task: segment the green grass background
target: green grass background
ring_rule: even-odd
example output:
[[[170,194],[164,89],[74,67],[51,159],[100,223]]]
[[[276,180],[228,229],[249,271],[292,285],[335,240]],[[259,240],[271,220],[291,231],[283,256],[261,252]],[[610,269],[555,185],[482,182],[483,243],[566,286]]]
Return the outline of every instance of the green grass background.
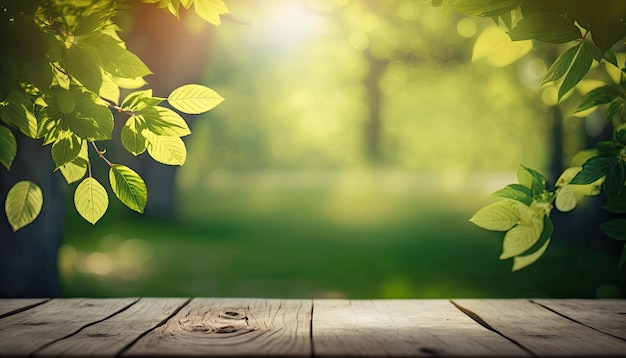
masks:
[[[327,185],[299,186],[238,184],[220,188],[178,190],[177,217],[170,220],[152,219],[134,213],[122,207],[112,195],[110,211],[95,227],[84,221],[68,206],[65,239],[60,262],[65,295],[72,297],[177,296],[315,298],[329,297],[366,298],[541,297],[609,297],[620,296],[616,258],[608,253],[554,243],[537,263],[517,272],[511,272],[512,260],[498,260],[503,234],[481,230],[467,221],[477,209],[496,199],[477,191],[412,190],[376,185],[357,185],[347,181],[340,188]],[[90,266],[102,269],[99,275],[89,270]]]

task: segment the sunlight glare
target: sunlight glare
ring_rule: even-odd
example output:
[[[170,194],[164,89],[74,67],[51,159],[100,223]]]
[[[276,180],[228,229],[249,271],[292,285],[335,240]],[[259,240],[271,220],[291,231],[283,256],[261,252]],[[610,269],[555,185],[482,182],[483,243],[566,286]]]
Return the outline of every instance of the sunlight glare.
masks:
[[[280,48],[288,48],[306,41],[312,38],[322,35],[326,30],[325,20],[321,17],[309,11],[300,4],[296,2],[287,2],[284,6],[274,9],[269,18],[269,24],[265,34],[265,41],[269,42],[273,47]]]

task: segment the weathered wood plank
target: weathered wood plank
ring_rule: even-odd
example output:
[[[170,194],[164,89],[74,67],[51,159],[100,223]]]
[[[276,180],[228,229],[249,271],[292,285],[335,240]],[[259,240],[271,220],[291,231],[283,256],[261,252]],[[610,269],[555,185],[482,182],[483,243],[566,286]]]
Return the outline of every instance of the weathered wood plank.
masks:
[[[22,312],[0,319],[0,355],[17,356],[30,355],[44,346],[73,333],[85,326],[103,319],[127,307],[137,300],[132,298],[126,299],[54,299],[44,304]]]
[[[623,356],[626,352],[626,342],[569,320],[539,305],[526,300],[518,299],[461,299],[452,302],[474,314],[485,323],[503,335],[515,341],[537,356],[609,356],[616,355]]]
[[[142,298],[126,310],[110,318],[86,328],[76,334],[51,344],[36,352],[35,356],[109,356],[114,357],[143,334],[167,319],[189,300],[185,298]]]
[[[533,299],[532,301],[542,305],[556,312],[574,320],[598,330],[626,340],[626,300],[606,299]]]
[[[131,355],[156,356],[160,355],[177,356],[191,355],[214,356],[242,355],[291,356],[310,356],[310,327],[312,302],[308,300],[252,299],[221,299],[195,298],[166,323],[147,334],[121,355]]]
[[[345,356],[349,355],[370,356],[514,356],[529,355],[513,343],[480,325],[464,314],[446,300],[314,300],[313,323],[313,347],[315,355],[326,356]]]
[[[49,300],[50,299],[43,298],[39,299],[0,299],[0,317],[2,317],[15,313],[19,312]]]

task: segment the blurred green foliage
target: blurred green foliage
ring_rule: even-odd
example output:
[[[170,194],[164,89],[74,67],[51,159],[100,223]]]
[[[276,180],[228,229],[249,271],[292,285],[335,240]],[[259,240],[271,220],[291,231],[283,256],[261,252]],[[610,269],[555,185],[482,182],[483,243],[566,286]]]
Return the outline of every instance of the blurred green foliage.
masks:
[[[115,206],[96,228],[75,221],[70,214],[60,265],[67,296],[223,296],[393,298],[508,297],[613,297],[623,295],[615,273],[616,258],[601,250],[589,250],[555,241],[540,262],[520,272],[510,273],[510,264],[496,259],[502,248],[500,235],[477,228],[467,221],[478,208],[494,200],[487,195],[513,179],[519,163],[543,170],[550,164],[548,139],[552,127],[548,95],[538,96],[537,87],[546,67],[544,59],[531,52],[510,66],[494,67],[494,54],[472,60],[473,43],[491,24],[488,19],[475,19],[450,13],[446,19],[429,1],[285,0],[259,1],[228,0],[231,16],[210,36],[211,53],[203,80],[227,99],[216,109],[191,121],[192,135],[184,139],[188,147],[187,163],[177,173],[176,217],[165,221],[131,215]],[[379,88],[379,161],[370,160],[366,125],[374,108],[371,96],[371,86]],[[579,146],[585,127],[575,118],[565,124],[571,148]],[[383,63],[379,78],[369,84],[373,64]],[[192,30],[200,26],[191,16],[182,22]]]

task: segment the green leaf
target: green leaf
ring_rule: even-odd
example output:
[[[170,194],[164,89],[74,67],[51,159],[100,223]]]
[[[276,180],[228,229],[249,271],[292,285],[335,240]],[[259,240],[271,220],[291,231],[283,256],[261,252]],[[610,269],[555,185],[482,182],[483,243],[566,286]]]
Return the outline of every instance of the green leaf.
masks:
[[[614,156],[609,157],[595,157],[590,159],[583,164],[582,169],[572,180],[569,184],[590,184],[596,181],[605,176],[607,171],[609,167],[618,162],[618,158]]]
[[[43,92],[46,92],[52,83],[53,77],[52,67],[46,59],[39,59],[28,61],[22,61],[18,62],[19,66],[19,79],[24,82],[32,84]]]
[[[14,232],[34,221],[39,214],[43,204],[43,195],[39,186],[32,182],[28,181],[19,181],[8,192],[5,202],[5,211],[9,222]]]
[[[615,141],[621,145],[623,146],[626,145],[626,128],[620,128],[622,129],[615,130],[613,134],[614,141]]]
[[[565,75],[578,52],[579,46],[575,46],[568,49],[559,56],[555,61],[548,69],[541,83],[541,87],[542,86],[547,83],[558,80]]]
[[[483,229],[495,231],[506,231],[510,229],[518,223],[520,219],[520,214],[511,203],[509,200],[502,200],[501,201],[495,202],[481,209],[472,216],[469,221]]]
[[[224,100],[221,96],[211,89],[202,85],[194,84],[188,84],[177,88],[167,98],[168,102],[175,108],[185,113],[194,114],[199,114],[210,110],[216,106]]]
[[[604,182],[604,187],[607,197],[615,197],[619,195],[622,191],[624,187],[624,183],[626,179],[625,167],[625,163],[623,161],[619,160],[609,167],[606,172],[606,178]]]
[[[543,219],[536,219],[526,223],[521,223],[508,231],[505,235],[503,242],[503,251],[499,259],[507,259],[522,254],[532,247],[539,239],[544,227],[544,220]]]
[[[626,191],[622,191],[618,196],[614,197],[609,197],[606,204],[602,206],[603,209],[608,211],[612,213],[621,214],[626,214]]]
[[[613,100],[621,95],[621,91],[616,87],[611,85],[607,85],[595,89],[591,91],[585,96],[583,100],[575,109],[573,113],[577,113],[596,106],[612,102]]]
[[[511,30],[513,23],[513,17],[514,11],[510,11],[512,12],[507,12],[503,14],[498,16],[498,17],[503,24],[505,25],[508,30]],[[496,24],[499,24],[498,20],[497,22],[496,20]]]
[[[597,156],[597,150],[595,149],[583,149],[574,154],[570,165],[573,167],[582,167],[583,164],[590,159]]]
[[[107,193],[104,187],[95,179],[91,177],[87,177],[76,188],[74,196],[74,201],[76,209],[83,218],[94,225],[104,214],[107,210],[109,201]]]
[[[172,165],[183,165],[186,159],[187,154],[185,145],[181,138],[169,136],[160,136],[155,134],[148,130],[143,130],[142,133],[148,142],[147,149],[149,155],[156,161],[163,164]]]
[[[191,134],[188,126],[184,119],[176,112],[168,108],[157,106],[151,107],[139,111],[145,120],[147,128],[157,135],[172,136],[182,137]]]
[[[509,35],[513,41],[526,40],[533,39],[549,43],[558,44],[576,40],[582,37],[579,29],[574,24],[573,20],[565,18],[555,13],[537,13],[524,16],[509,33]]]
[[[540,173],[533,169],[527,167],[523,165],[519,165],[517,172],[517,177],[519,184],[528,188],[531,188],[532,196],[533,198],[542,194],[545,190],[546,180],[544,176]]]
[[[584,40],[579,46],[579,50],[570,67],[567,72],[558,92],[558,98],[559,100],[581,80],[587,73],[592,65],[593,59],[594,45]]]
[[[599,156],[619,156],[621,151],[624,149],[624,145],[620,143],[613,141],[599,141],[597,145],[596,149]]]
[[[73,31],[73,35],[78,36],[89,34],[100,30],[104,26],[111,15],[111,12],[104,12],[96,11],[79,18],[78,23]]]
[[[456,0],[451,4],[453,9],[461,13],[477,16],[486,17],[493,17],[509,13],[520,6],[520,0],[503,0],[495,1],[473,0]]]
[[[56,102],[60,111],[65,114],[73,112],[75,108],[76,104],[76,100],[72,92],[63,88],[55,86],[52,92],[54,93]]]
[[[79,38],[81,44],[97,57],[103,69],[107,72],[119,77],[128,78],[142,77],[153,73],[139,57],[121,46],[117,40],[107,34],[101,33],[95,33]]]
[[[619,68],[618,60],[617,59],[617,55],[614,47],[611,47],[610,49],[606,51],[603,57],[606,61],[612,64],[616,67]]]
[[[513,257],[513,263],[512,272],[517,271],[530,265],[537,261],[545,252],[550,243],[551,239],[549,237],[544,243],[539,250],[527,255],[521,255]]]
[[[82,91],[78,88],[74,88],[72,92],[77,99],[75,111],[70,115],[63,116],[63,124],[77,135],[82,138],[89,140],[107,140],[111,139],[114,122],[113,116],[110,110],[106,107],[97,103],[98,97],[91,93]]]
[[[599,225],[600,228],[604,234],[613,239],[622,241],[626,241],[626,219],[622,218],[618,219],[613,219],[605,222]]]
[[[222,0],[195,0],[194,5],[194,10],[201,18],[210,23],[217,26],[221,25],[220,15],[230,12]]]
[[[125,149],[129,151],[132,154],[136,156],[144,152],[147,148],[147,140],[141,133],[145,126],[144,125],[137,116],[131,116],[126,122],[121,131],[121,141]]]
[[[136,172],[124,165],[115,164],[110,168],[109,175],[110,185],[117,198],[125,205],[129,208],[140,213],[143,213],[147,200],[148,191],[144,181]]]
[[[4,126],[0,125],[0,162],[8,171],[10,168],[12,163],[15,158],[17,151],[17,144],[16,139],[10,129]]]
[[[79,180],[84,177],[87,171],[88,161],[87,141],[83,141],[79,155],[72,161],[63,165],[59,168],[67,183],[70,184]]]
[[[63,58],[66,49],[65,42],[53,33],[47,32],[43,33],[44,40],[46,43],[46,50],[45,55],[46,59],[50,62],[61,62]]]
[[[64,60],[65,68],[71,76],[77,80],[86,88],[94,93],[98,94],[102,83],[102,75],[98,56],[84,46],[79,44],[75,44],[66,50]]]
[[[510,184],[504,188],[497,191],[492,194],[492,195],[511,199],[519,201],[529,206],[531,205],[533,200],[532,193],[530,189],[520,184]]]
[[[0,56],[0,101],[4,100],[10,91],[14,89],[17,79],[17,66],[14,60],[8,57]]]
[[[616,115],[621,112],[624,107],[624,102],[621,98],[617,98],[611,102],[608,109],[606,118],[606,122],[610,122],[613,118]]]
[[[77,158],[81,150],[83,140],[79,138],[71,132],[64,132],[61,136],[57,141],[53,143],[51,151],[53,159],[57,168],[70,162]]]
[[[50,105],[41,109],[38,113],[39,120],[37,134],[37,138],[44,138],[42,145],[46,145],[55,142],[58,138],[62,129],[60,124],[63,117],[63,113],[57,108]]]
[[[152,97],[152,92],[151,88],[146,90],[136,91],[129,94],[125,98],[122,102],[121,106],[123,110],[136,112],[152,107],[156,106],[161,103],[165,99],[156,97]]]
[[[33,113],[34,105],[25,93],[17,90],[12,90],[6,98],[6,104],[4,107],[0,107],[0,119],[6,123],[14,126],[20,130],[24,134],[31,138],[35,139],[37,136],[37,121]]]

